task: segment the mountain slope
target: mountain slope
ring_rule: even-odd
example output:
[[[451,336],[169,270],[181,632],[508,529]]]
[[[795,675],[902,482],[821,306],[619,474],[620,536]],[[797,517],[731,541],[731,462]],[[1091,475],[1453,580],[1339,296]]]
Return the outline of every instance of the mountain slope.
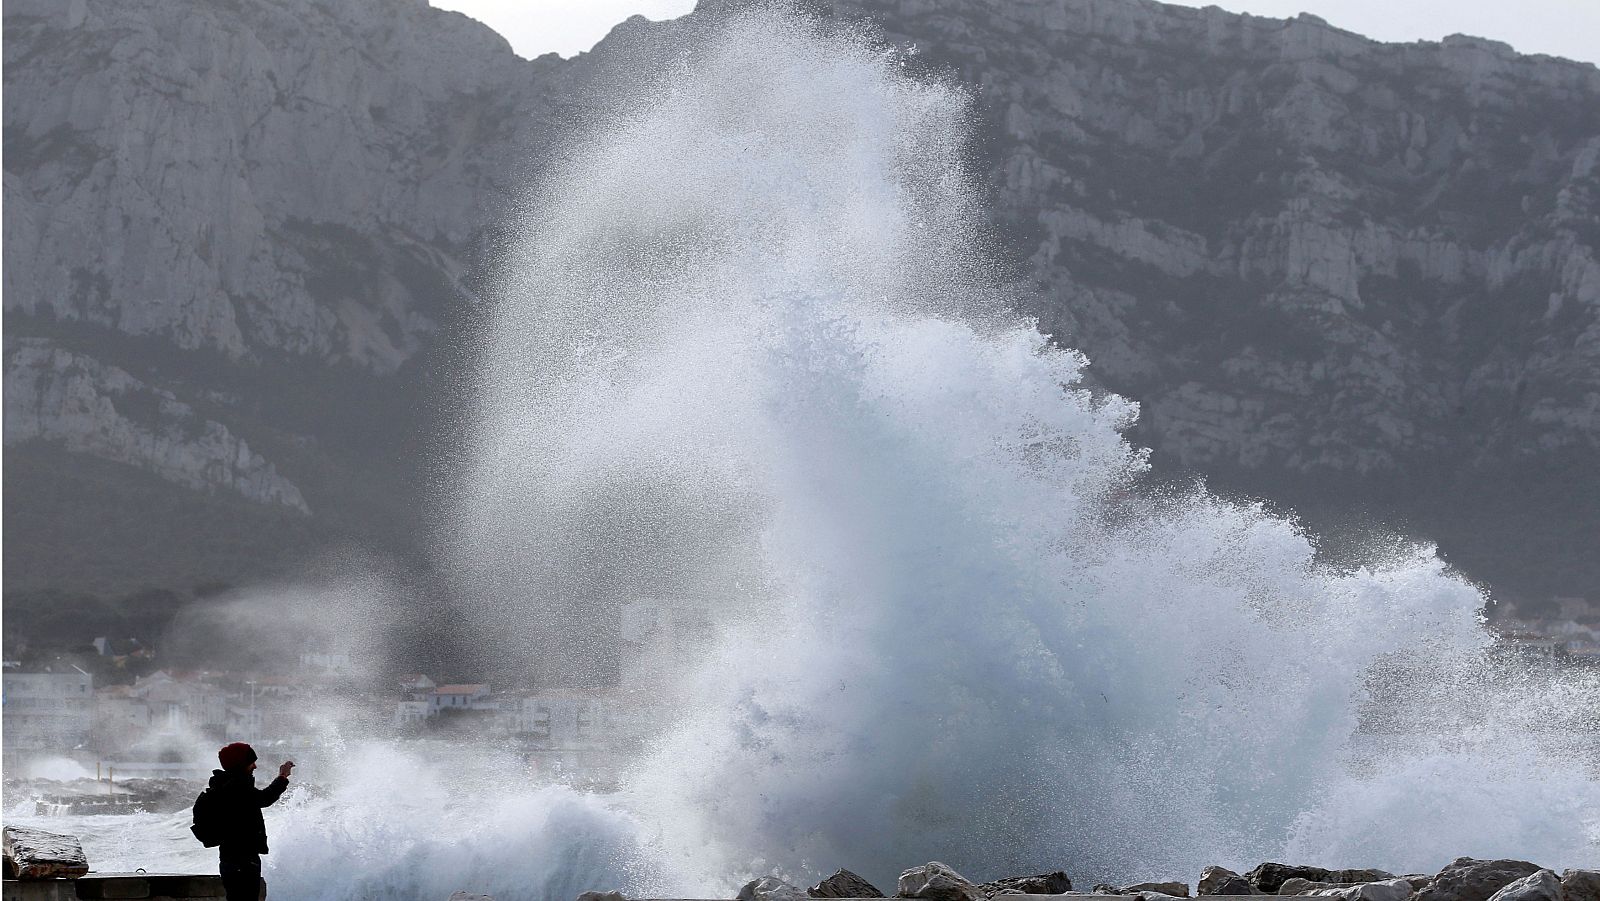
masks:
[[[1204,473],[1216,487],[1291,503],[1318,525],[1374,516],[1398,531],[1440,538],[1453,563],[1509,593],[1600,595],[1600,269],[1600,74],[1593,66],[1524,55],[1476,38],[1406,46],[1375,43],[1304,16],[1288,22],[1132,0],[1050,2],[846,0],[825,13],[874,21],[925,69],[972,84],[982,122],[975,146],[1005,246],[1042,327],[1089,354],[1098,380],[1146,404],[1138,436],[1165,474]],[[343,544],[424,561],[429,445],[467,400],[452,346],[465,344],[518,194],[597,94],[653,60],[678,25],[632,20],[584,57],[520,60],[486,27],[410,0],[203,3],[167,0],[23,0],[5,5],[6,521],[7,597],[50,588],[108,593],[275,576]],[[236,523],[239,539],[226,547],[196,538],[193,522]],[[149,512],[145,537],[118,526],[129,503]]]

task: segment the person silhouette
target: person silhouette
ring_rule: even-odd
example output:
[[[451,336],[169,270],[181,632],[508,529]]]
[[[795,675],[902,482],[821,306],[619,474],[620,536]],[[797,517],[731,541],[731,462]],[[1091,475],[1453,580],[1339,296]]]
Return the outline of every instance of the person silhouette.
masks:
[[[214,770],[206,791],[212,794],[212,811],[221,841],[219,845],[219,869],[227,901],[254,901],[263,896],[261,880],[261,855],[268,853],[267,836],[262,809],[275,803],[287,788],[294,761],[286,761],[280,765],[277,777],[264,788],[256,788],[253,772],[257,766],[257,756],[252,747],[241,741],[221,747],[218,754],[222,769]]]

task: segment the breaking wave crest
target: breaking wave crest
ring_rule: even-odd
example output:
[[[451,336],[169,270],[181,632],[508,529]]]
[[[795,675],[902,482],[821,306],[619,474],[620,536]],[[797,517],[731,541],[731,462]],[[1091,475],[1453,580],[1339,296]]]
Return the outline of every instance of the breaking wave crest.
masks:
[[[1432,872],[1456,855],[1518,856],[1566,866],[1600,859],[1600,783],[1593,772],[1595,678],[1516,661],[1480,625],[1483,596],[1423,548],[1365,568],[1332,570],[1294,521],[1197,492],[1160,495],[1141,486],[1146,457],[1122,438],[1138,407],[1085,385],[1085,360],[1009,312],[986,256],[978,189],[962,162],[969,98],[949,84],[907,76],[904,57],[792,15],[763,13],[692,35],[670,79],[578,144],[572,163],[534,194],[521,266],[508,276],[481,364],[483,404],[456,524],[465,571],[487,603],[474,613],[513,658],[521,646],[571,667],[602,656],[617,605],[639,593],[708,604],[715,620],[692,666],[658,691],[677,725],[630,774],[620,802],[649,829],[658,860],[693,861],[704,893],[771,869],[803,879],[843,865],[885,881],[902,867],[935,857],[979,876],[1065,867],[1077,877],[1188,877],[1206,863],[1269,859]]]

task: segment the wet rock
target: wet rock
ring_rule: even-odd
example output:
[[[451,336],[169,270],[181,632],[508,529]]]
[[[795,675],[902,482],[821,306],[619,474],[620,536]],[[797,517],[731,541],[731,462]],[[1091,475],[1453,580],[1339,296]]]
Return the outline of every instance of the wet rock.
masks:
[[[1510,859],[1484,860],[1463,857],[1454,861],[1439,872],[1431,884],[1416,893],[1415,901],[1486,901],[1498,890],[1515,881],[1538,872],[1540,867],[1530,862]]]
[[[1562,880],[1550,869],[1541,869],[1534,873],[1514,881],[1503,887],[1490,897],[1490,901],[1563,901],[1564,897]]]
[[[985,897],[1009,894],[1031,894],[1052,895],[1072,892],[1072,885],[1069,877],[1062,870],[1046,874],[1007,877],[982,884],[978,886]]]
[[[1586,869],[1567,869],[1562,872],[1561,882],[1566,901],[1600,901],[1600,870]]]
[[[1172,882],[1144,882],[1121,886],[1115,886],[1107,884],[1097,884],[1092,888],[1095,894],[1127,895],[1139,895],[1151,893],[1172,897],[1190,898],[1188,883]]]
[[[1413,895],[1413,887],[1409,881],[1397,878],[1338,887],[1332,887],[1312,890],[1302,894],[1312,897],[1336,898],[1342,901],[1406,901]]]
[[[984,891],[947,865],[933,860],[921,866],[908,869],[901,874],[897,883],[897,896],[903,898],[920,898],[929,901],[981,901],[985,896]]]
[[[577,896],[576,901],[626,901],[625,897],[619,892],[614,891],[586,891]],[[454,897],[450,901],[455,901]]]
[[[1344,869],[1330,871],[1325,881],[1349,885],[1376,882],[1395,879],[1395,874],[1386,871],[1375,869]]]
[[[6,826],[0,836],[7,876],[23,880],[59,878],[77,878],[88,872],[88,865],[79,840],[74,836],[54,833],[26,827]]]
[[[1230,870],[1219,866],[1206,866],[1197,885],[1197,894],[1202,896],[1209,895],[1248,895],[1256,893],[1252,885],[1245,878]]]
[[[809,889],[806,894],[814,898],[879,898],[884,897],[882,892],[862,877],[849,870],[841,868],[833,874]]]
[[[1333,888],[1346,887],[1342,885],[1324,881],[1314,881],[1307,878],[1292,877],[1285,880],[1279,887],[1275,894],[1284,896],[1306,894],[1311,891],[1326,888]]]
[[[932,875],[914,897],[928,901],[982,901],[986,896],[975,884],[941,873]]]
[[[1296,878],[1312,882],[1329,882],[1338,881],[1329,878],[1330,871],[1324,868],[1308,866],[1289,865],[1272,862],[1264,862],[1245,874],[1247,881],[1259,891],[1269,894],[1278,894],[1284,882],[1289,879]]]
[[[774,876],[765,876],[751,881],[742,887],[737,896],[737,901],[799,901],[808,897],[804,890]]]

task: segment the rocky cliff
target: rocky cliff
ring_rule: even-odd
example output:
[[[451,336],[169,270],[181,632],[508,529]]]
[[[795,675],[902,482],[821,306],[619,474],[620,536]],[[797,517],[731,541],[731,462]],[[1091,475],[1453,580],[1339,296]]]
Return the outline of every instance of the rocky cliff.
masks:
[[[1005,246],[1045,329],[1087,352],[1102,383],[1146,403],[1139,434],[1165,473],[1206,473],[1219,487],[1290,502],[1321,523],[1374,514],[1398,530],[1436,536],[1464,570],[1513,591],[1600,595],[1600,279],[1600,70],[1469,38],[1405,45],[1375,43],[1308,17],[1284,21],[1130,0],[839,0],[829,14],[872,19],[928,69],[972,84],[984,124],[976,144]],[[307,547],[341,539],[411,549],[424,505],[416,490],[431,417],[460,401],[434,354],[470,323],[474,285],[495,262],[496,234],[517,194],[619,60],[636,66],[673,26],[631,21],[582,58],[520,60],[486,27],[410,0],[189,2],[20,0],[5,7],[5,174],[6,444],[6,511],[68,540],[96,540],[94,498],[55,512],[44,502],[79,462],[148,496],[171,490],[210,504],[224,494],[301,518],[311,538],[274,545],[277,525],[252,532],[262,558],[289,566]],[[7,552],[7,588],[71,584],[80,569]],[[200,555],[157,569],[199,580],[249,578],[252,563]],[[96,591],[143,584],[146,561],[136,554],[97,569]]]

